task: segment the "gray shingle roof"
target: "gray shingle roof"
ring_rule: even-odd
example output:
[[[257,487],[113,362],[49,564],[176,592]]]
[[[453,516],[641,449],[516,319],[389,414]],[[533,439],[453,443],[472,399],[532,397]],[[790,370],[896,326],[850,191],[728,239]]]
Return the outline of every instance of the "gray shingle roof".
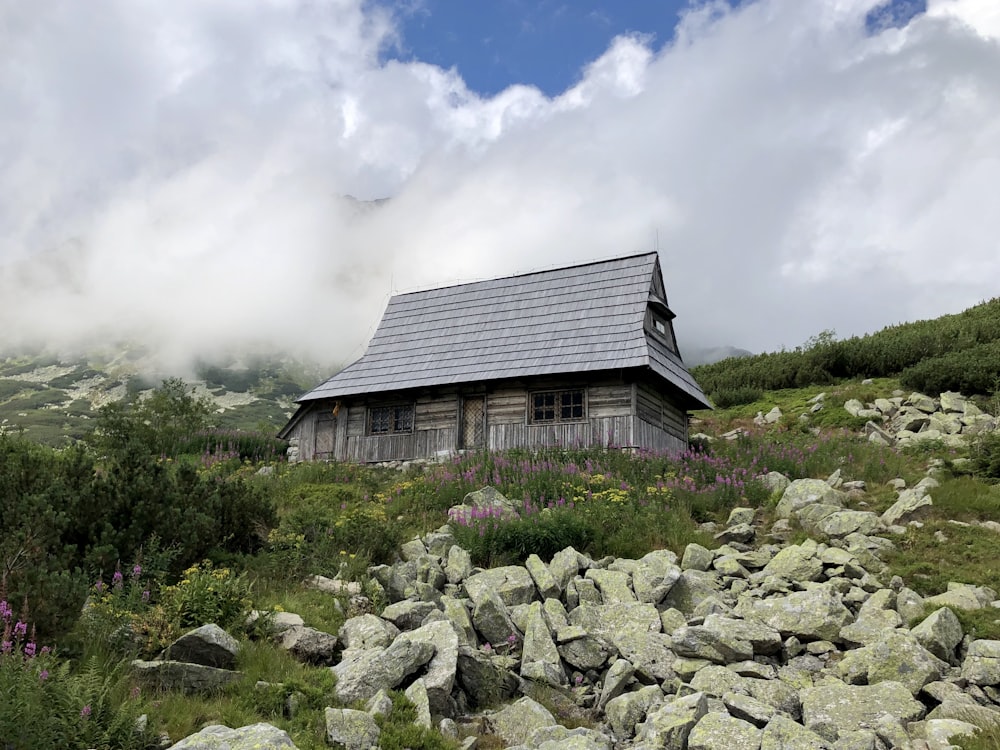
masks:
[[[647,367],[686,394],[695,408],[708,405],[704,395],[679,358],[666,345],[644,333],[644,319],[654,273],[660,273],[655,252],[570,267],[392,296],[365,355],[302,397],[298,401],[508,378]]]

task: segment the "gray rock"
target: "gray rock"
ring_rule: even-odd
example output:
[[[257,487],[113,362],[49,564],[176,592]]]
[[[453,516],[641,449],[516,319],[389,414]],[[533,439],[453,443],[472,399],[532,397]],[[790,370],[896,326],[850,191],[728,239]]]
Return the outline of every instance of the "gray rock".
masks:
[[[879,610],[863,614],[854,622],[840,629],[840,640],[850,644],[859,645],[866,645],[877,642],[886,630],[899,627],[902,623],[902,619],[897,612],[890,610]]]
[[[760,750],[830,750],[830,746],[823,738],[787,717],[777,714],[762,731]]]
[[[702,717],[691,731],[688,739],[687,750],[758,750],[761,743],[761,730],[749,722],[721,713],[712,712]]]
[[[668,593],[681,574],[681,570],[676,563],[676,555],[668,550],[658,550],[648,554],[639,560],[632,574],[632,586],[637,599],[641,602],[658,605]]]
[[[334,747],[346,750],[367,750],[378,745],[380,730],[373,717],[364,711],[348,709],[337,709],[327,707],[325,711],[326,735],[327,742]]]
[[[598,710],[602,710],[608,702],[622,694],[635,673],[635,669],[627,659],[618,659],[607,671],[597,705]]]
[[[719,665],[709,664],[695,673],[690,681],[690,688],[696,692],[703,692],[708,695],[720,698],[726,693],[737,692],[745,692],[743,687],[744,679],[731,670]]]
[[[534,732],[541,728],[552,726],[558,723],[550,712],[543,706],[529,697],[525,696],[501,710],[486,716],[486,722],[492,733],[500,737],[509,745],[516,745],[525,744]]]
[[[772,471],[760,478],[760,480],[771,494],[778,493],[783,493],[790,484],[791,480],[780,472]]]
[[[925,732],[925,738],[927,742],[927,750],[951,750],[954,746],[950,740],[955,737],[971,737],[978,731],[978,727],[968,722],[952,719],[936,719],[926,721]]]
[[[400,547],[400,557],[405,561],[413,561],[427,553],[427,549],[419,538],[404,542]]]
[[[579,727],[571,729],[558,725],[536,729],[528,739],[527,746],[539,750],[611,750],[613,743],[611,738],[594,729]]]
[[[815,581],[821,578],[823,571],[823,563],[817,556],[817,551],[814,544],[809,547],[795,545],[784,548],[777,553],[763,569],[763,576],[776,576],[791,581]]]
[[[838,673],[850,681],[862,681],[872,685],[884,682],[905,685],[915,696],[925,684],[940,679],[949,666],[922,647],[913,635],[906,631],[890,630],[883,633],[878,641],[847,653],[837,666]]]
[[[472,621],[477,631],[487,643],[500,645],[508,643],[512,639],[521,640],[521,633],[514,623],[499,596],[493,592],[488,592],[475,607],[472,614]]]
[[[472,574],[473,568],[470,553],[457,545],[453,545],[448,552],[447,561],[444,572],[449,583],[456,584],[460,583]]]
[[[568,547],[563,550],[555,554],[549,565],[549,570],[561,591],[564,591],[571,580],[577,576],[581,567],[580,562],[581,555],[573,547]]]
[[[650,710],[660,705],[663,701],[663,693],[657,685],[650,685],[635,691],[623,694],[608,701],[605,707],[606,720],[616,737],[626,739],[634,737],[636,726],[645,719]]]
[[[1000,711],[993,707],[984,706],[968,700],[948,700],[943,702],[932,710],[927,716],[927,720],[956,719],[970,723],[984,730],[1000,731]]]
[[[435,652],[427,664],[426,671],[421,679],[427,694],[431,711],[437,716],[453,717],[455,709],[451,695],[456,680],[458,653],[458,636],[450,621],[440,621],[426,624],[401,636],[400,639],[407,639],[413,642],[430,644]]]
[[[615,643],[620,637],[632,634],[656,633],[660,631],[661,625],[658,611],[652,605],[636,602],[611,605],[597,605],[583,603],[569,613],[568,618],[571,625],[577,625],[584,628],[587,632]]]
[[[346,620],[338,631],[338,639],[346,649],[359,649],[382,648],[388,647],[399,633],[399,629],[390,623],[372,614],[363,614]]]
[[[271,635],[276,635],[291,627],[300,626],[304,625],[304,620],[300,615],[289,612],[262,612],[258,610],[252,610],[249,615],[246,622],[248,626],[254,625],[260,617],[266,617],[267,621],[268,629]]]
[[[981,609],[990,605],[991,601],[995,596],[979,587],[950,583],[946,592],[933,596],[924,598],[924,604],[936,607],[948,607],[952,609],[973,610]]]
[[[479,511],[486,511],[501,518],[515,518],[518,514],[518,505],[507,498],[495,488],[490,485],[481,489],[469,493],[465,496],[461,507],[473,508]]]
[[[234,729],[221,725],[208,725],[198,732],[170,746],[167,750],[296,750],[296,747],[286,732],[266,723],[259,723]]]
[[[778,710],[769,704],[747,695],[734,692],[725,692],[722,696],[722,700],[727,710],[731,716],[749,722],[759,728],[763,728],[778,714]]]
[[[411,701],[415,708],[417,716],[414,722],[416,725],[429,729],[433,728],[430,702],[427,687],[423,678],[414,681],[404,692],[405,697]]]
[[[546,564],[536,554],[531,554],[525,561],[525,567],[535,584],[537,591],[542,599],[557,598],[561,595],[562,590]]]
[[[857,399],[849,399],[844,405],[845,410],[852,416],[856,417],[861,410],[865,408],[863,403]]]
[[[433,602],[404,600],[387,606],[381,614],[382,619],[389,621],[402,631],[412,630],[420,626],[429,613],[437,609]]]
[[[708,711],[708,702],[705,693],[694,693],[667,703],[649,714],[644,722],[638,727],[637,736],[640,741],[665,750],[684,750],[687,746],[688,739],[692,729]]]
[[[663,633],[626,633],[615,638],[614,643],[620,654],[632,664],[637,674],[647,681],[662,683],[676,677],[673,666],[677,658],[671,648],[671,636]]]
[[[671,636],[671,648],[677,655],[692,658],[699,658],[722,664],[753,658],[753,648],[749,641],[742,640],[732,634],[709,629],[699,626],[678,628]]]
[[[880,519],[883,524],[887,526],[902,524],[925,517],[933,505],[933,499],[922,489],[910,489],[901,491],[895,503],[881,515]]]
[[[904,722],[916,721],[924,717],[925,709],[923,704],[913,698],[910,690],[900,683],[884,682],[874,685],[863,685],[853,686],[838,682],[830,682],[820,686],[801,690],[803,724],[808,728],[830,726],[836,727],[840,731],[851,731],[873,728],[884,713]]]
[[[188,632],[176,640],[166,649],[165,658],[169,660],[231,670],[235,668],[239,649],[239,642],[216,624],[207,624]]]
[[[809,590],[762,600],[742,599],[737,607],[736,612],[745,619],[761,622],[778,631],[784,636],[793,635],[804,640],[838,640],[841,628],[852,621],[852,615],[842,603],[840,597],[828,585],[819,585]]]
[[[800,479],[792,482],[784,491],[775,509],[776,518],[791,518],[808,505],[819,503],[843,507],[842,494],[829,486],[825,481],[816,479]]]
[[[368,649],[345,653],[343,661],[331,668],[337,678],[335,693],[342,703],[368,700],[381,689],[392,689],[431,660],[435,651],[434,646],[427,642],[411,640],[405,637],[398,637],[387,649]]]
[[[535,602],[530,606],[521,659],[521,677],[556,686],[566,685],[568,681],[560,659],[560,655],[543,616],[541,603]]]
[[[563,660],[572,667],[583,672],[600,669],[605,665],[615,648],[607,641],[588,634],[581,628],[577,626],[570,626],[557,631],[557,649]]]
[[[601,600],[604,605],[637,601],[630,584],[631,576],[623,571],[595,569],[590,569],[585,573],[585,578],[593,581],[601,595]]]
[[[280,646],[305,663],[326,666],[332,665],[336,658],[335,653],[338,643],[336,636],[305,626],[288,628],[281,634],[279,642]]]
[[[458,654],[458,681],[462,689],[475,707],[491,706],[504,699],[511,697],[518,688],[518,678],[510,672],[507,664],[498,664],[499,660],[480,651],[466,646],[460,646]]]
[[[913,392],[906,399],[904,403],[913,407],[925,413],[930,414],[938,410],[939,403],[934,399],[918,392]]]
[[[959,393],[948,391],[940,394],[940,407],[942,412],[951,413],[965,414],[967,407],[967,400]]]
[[[380,690],[365,703],[365,711],[374,717],[377,716],[387,716],[391,715],[393,708],[392,699],[385,690]]]
[[[683,554],[680,567],[684,571],[692,570],[707,571],[713,562],[714,555],[711,551],[700,545],[693,543],[689,543],[686,547]]]
[[[964,635],[961,624],[953,612],[947,608],[940,608],[932,613],[913,628],[911,632],[918,642],[925,648],[940,659],[950,663],[954,661],[956,648],[961,641]]]
[[[454,598],[446,595],[440,600],[444,613],[455,629],[460,645],[469,645],[474,648],[478,647],[478,640],[469,611],[464,603],[468,600]]]
[[[157,690],[169,690],[182,692],[186,694],[211,693],[219,691],[242,677],[239,672],[207,666],[175,661],[150,661],[136,660],[131,663],[131,673],[136,682],[142,686]]]
[[[780,633],[775,629],[763,623],[753,620],[743,620],[714,614],[706,617],[703,626],[707,630],[721,634],[725,633],[742,641],[749,642],[757,655],[768,655],[777,653],[781,648],[782,641]]]
[[[1000,685],[1000,641],[981,639],[972,642],[969,646],[961,671],[962,677],[975,685]]]
[[[717,595],[721,587],[720,582],[715,574],[694,569],[687,569],[682,572],[659,605],[662,608],[674,608],[687,615],[691,615],[702,602]]]
[[[519,566],[505,566],[484,571],[468,577],[463,584],[466,591],[475,605],[479,604],[489,595],[495,593],[506,606],[530,603],[537,598],[535,584],[526,568]]]
[[[817,524],[818,531],[826,536],[834,539],[844,537],[855,532],[867,535],[872,533],[879,527],[879,518],[875,513],[868,511],[860,511],[848,510],[833,513],[820,520]]]

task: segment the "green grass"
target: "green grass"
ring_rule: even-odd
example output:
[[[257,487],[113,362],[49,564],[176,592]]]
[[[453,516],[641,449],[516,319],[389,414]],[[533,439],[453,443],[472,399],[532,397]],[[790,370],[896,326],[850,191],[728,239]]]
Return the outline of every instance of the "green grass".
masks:
[[[995,587],[1000,579],[1000,562],[995,554],[1000,536],[976,526],[957,526],[941,519],[935,518],[925,521],[920,528],[909,527],[904,536],[895,538],[896,551],[888,555],[886,559],[893,573],[902,576],[909,586],[922,595],[935,595],[945,591],[950,581]],[[948,541],[943,543],[935,535],[940,532]]]

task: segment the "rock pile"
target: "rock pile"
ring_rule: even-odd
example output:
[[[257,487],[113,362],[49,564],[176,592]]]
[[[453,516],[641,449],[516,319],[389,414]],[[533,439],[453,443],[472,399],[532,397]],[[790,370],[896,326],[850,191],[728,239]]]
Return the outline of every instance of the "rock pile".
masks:
[[[848,400],[843,407],[853,416],[870,419],[864,430],[871,441],[903,447],[930,440],[939,440],[949,447],[961,447],[969,437],[997,429],[998,425],[995,417],[982,411],[975,404],[958,393],[944,392],[935,398],[915,392],[907,396],[897,390],[891,398],[879,398],[866,405],[856,399]]]
[[[592,559],[569,547],[546,562],[532,554],[522,566],[476,569],[447,526],[403,545],[398,563],[371,569],[390,603],[381,613],[352,616],[307,661],[332,663],[339,703],[358,707],[327,709],[327,739],[333,746],[362,750],[379,745],[377,715],[392,709],[387,690],[402,689],[417,707],[418,723],[454,736],[497,735],[507,746],[544,750],[607,750],[630,747],[698,750],[887,749],[937,750],[950,747],[949,737],[1000,725],[1000,641],[975,639],[963,632],[955,610],[1000,606],[994,590],[955,583],[937,596],[923,598],[897,578],[887,580],[882,556],[894,543],[885,537],[921,515],[936,483],[929,477],[911,489],[899,486],[899,500],[883,514],[849,509],[850,501],[864,496],[864,484],[835,477],[794,481],[774,472],[764,480],[780,497],[771,529],[757,526],[753,509],[738,507],[716,537],[723,545],[713,550],[690,544],[679,560],[672,551],[654,551],[639,559]],[[467,505],[504,503],[490,490],[467,498]],[[795,522],[813,537],[795,545],[784,541]],[[287,638],[301,640],[303,624],[284,614]],[[589,728],[560,726],[563,712],[588,719]]]

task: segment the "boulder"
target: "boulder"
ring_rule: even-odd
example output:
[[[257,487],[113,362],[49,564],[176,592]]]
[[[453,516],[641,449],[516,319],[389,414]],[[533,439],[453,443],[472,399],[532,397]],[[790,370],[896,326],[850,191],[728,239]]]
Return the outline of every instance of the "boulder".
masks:
[[[399,637],[388,648],[382,649],[375,648],[345,653],[343,661],[331,668],[337,678],[335,693],[342,703],[368,700],[380,690],[396,688],[403,680],[429,662],[435,653],[435,647],[428,642]]]
[[[1000,641],[981,639],[972,642],[969,646],[961,671],[961,676],[972,684],[982,686],[993,686],[1000,685]]]
[[[736,609],[736,613],[745,619],[761,622],[787,636],[793,635],[804,640],[838,640],[841,628],[853,620],[851,613],[843,604],[836,592],[827,585],[818,585],[811,589],[761,600],[742,598]]]
[[[592,568],[586,572],[585,579],[593,581],[601,595],[601,600],[604,605],[638,601],[630,585],[631,576],[623,571]]]
[[[884,631],[877,641],[861,648],[849,651],[837,665],[837,671],[849,681],[866,683],[872,685],[883,682],[905,685],[915,696],[925,684],[940,679],[949,666],[924,648],[910,632],[895,630]]]
[[[466,578],[471,575],[473,567],[470,553],[457,545],[453,545],[448,551],[447,560],[444,570],[448,582],[452,584],[459,584]]]
[[[908,523],[913,520],[918,520],[926,516],[933,504],[932,498],[922,488],[901,491],[895,503],[881,515],[880,520],[886,526]]]
[[[591,634],[615,643],[619,638],[633,634],[657,633],[662,629],[658,610],[650,604],[632,602],[609,605],[582,604],[570,612],[568,618],[571,625],[578,625]]]
[[[646,743],[650,746],[672,750],[685,750],[689,736],[695,726],[708,711],[707,696],[703,693],[694,693],[666,703],[649,714],[644,722],[638,727],[637,736],[640,742]]]
[[[410,700],[415,709],[416,713],[415,725],[428,729],[433,728],[430,701],[426,684],[424,678],[419,678],[412,683],[404,692],[405,697]]]
[[[832,727],[841,732],[873,728],[884,713],[904,722],[915,721],[923,718],[926,709],[921,702],[917,701],[906,686],[893,682],[884,682],[874,685],[849,685],[840,682],[832,681],[819,686],[802,690],[802,723],[808,728],[817,727],[821,728]]]
[[[550,712],[543,706],[529,697],[525,696],[502,709],[486,716],[486,724],[491,733],[497,735],[509,745],[520,745],[526,743],[533,733],[538,729],[552,726],[558,723]]]
[[[221,725],[208,725],[198,732],[170,746],[167,750],[296,750],[296,747],[286,732],[266,723],[259,723],[234,729]]]
[[[346,750],[367,750],[378,745],[381,731],[371,715],[363,711],[348,709],[329,708],[325,708],[326,737],[327,742],[334,747]]]
[[[562,590],[546,564],[536,554],[531,554],[525,561],[525,567],[534,582],[539,595],[543,600],[551,598],[558,598]]]
[[[677,563],[676,555],[667,549],[651,552],[638,560],[632,575],[632,587],[636,597],[640,602],[658,605],[669,592],[681,574],[681,570]]]
[[[843,507],[842,494],[830,486],[825,481],[817,479],[800,479],[790,483],[783,493],[775,509],[775,513],[778,518],[790,518],[794,516],[802,509],[809,505],[816,503]]]
[[[658,685],[650,685],[635,691],[623,694],[608,701],[605,707],[605,714],[607,722],[615,736],[622,739],[631,738],[635,733],[636,726],[645,719],[650,710],[660,705],[664,699],[663,693]]]
[[[530,607],[521,658],[521,677],[556,686],[566,685],[568,681],[560,659],[560,655],[543,616],[541,603],[535,602]]]
[[[373,614],[364,614],[345,620],[338,632],[338,639],[344,648],[353,650],[358,649],[385,648],[389,646],[400,632],[398,628]]]
[[[675,630],[671,637],[671,648],[678,656],[703,659],[722,664],[751,659],[753,655],[753,648],[749,641],[742,640],[732,634],[699,626],[686,626]]]
[[[687,750],[759,750],[762,738],[762,731],[749,722],[723,713],[712,712],[704,715],[689,733]]]
[[[231,635],[215,624],[207,624],[188,632],[173,642],[165,651],[165,659],[230,670],[235,669],[240,643]]]
[[[795,545],[780,550],[763,569],[763,576],[775,576],[791,581],[816,581],[822,577],[823,569],[823,564],[817,556],[816,545],[806,547]]]
[[[381,614],[381,618],[390,622],[401,631],[408,631],[419,627],[427,616],[438,607],[432,602],[405,600],[388,605]]]
[[[956,648],[961,641],[964,635],[962,626],[955,614],[949,608],[941,608],[934,611],[918,624],[912,628],[911,632],[919,643],[938,658],[950,663],[954,661]]]
[[[777,714],[762,731],[761,738],[760,750],[830,750],[830,745],[820,736],[787,717]]]
[[[478,605],[494,592],[507,607],[522,604],[528,604],[537,598],[535,583],[526,568],[519,566],[504,566],[483,571],[467,578],[463,585],[474,605]]]
[[[300,626],[287,629],[279,636],[279,643],[282,648],[288,651],[299,660],[310,664],[328,666],[333,664],[336,659],[335,653],[338,643],[336,636],[305,626]]]
[[[457,634],[450,621],[431,622],[399,637],[417,643],[426,643],[433,647],[435,653],[427,664],[426,671],[421,679],[428,698],[431,712],[436,716],[452,718],[456,710],[451,695],[456,679],[459,643]]]
[[[136,660],[131,663],[132,675],[136,682],[143,686],[156,690],[172,690],[189,694],[218,692],[241,677],[240,672],[213,667],[177,661],[150,661]]]
[[[685,569],[678,577],[659,605],[662,609],[673,608],[687,615],[692,615],[697,607],[704,601],[717,595],[721,588],[720,580],[714,573],[706,572],[695,569]]]

